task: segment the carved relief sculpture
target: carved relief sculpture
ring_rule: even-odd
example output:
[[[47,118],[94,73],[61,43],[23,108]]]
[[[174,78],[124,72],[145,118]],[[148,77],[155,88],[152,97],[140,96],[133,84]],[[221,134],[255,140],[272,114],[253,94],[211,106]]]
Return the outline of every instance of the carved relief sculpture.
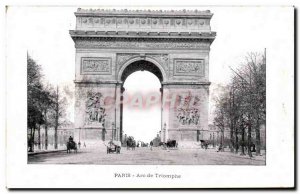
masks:
[[[179,106],[177,109],[177,116],[178,122],[182,125],[189,125],[187,126],[194,125],[198,125],[199,123],[200,116],[200,112],[198,108],[199,102],[200,100],[198,96],[193,96],[189,93],[186,97],[180,96],[179,97],[179,101],[180,105]]]
[[[81,74],[111,74],[111,59],[109,58],[94,58],[84,57],[86,58],[82,58],[81,69]]]
[[[205,72],[205,69],[204,60],[200,59],[187,60],[179,59],[175,59],[174,62],[174,75],[189,75],[200,76],[204,76]]]
[[[145,56],[152,58],[158,62],[158,63],[162,65],[166,72],[168,72],[168,63],[169,59],[168,58],[168,54],[162,54],[150,53],[146,53]],[[135,57],[137,57],[141,55],[138,53],[118,53],[117,56],[117,63],[118,67],[116,68],[120,69],[123,64],[124,64],[131,59]]]
[[[107,115],[105,111],[105,108],[103,108],[104,103],[102,94],[98,92],[96,93],[90,92],[89,91],[87,95],[86,108],[86,124],[89,125],[97,125],[102,124],[100,125],[104,126],[105,119]]]

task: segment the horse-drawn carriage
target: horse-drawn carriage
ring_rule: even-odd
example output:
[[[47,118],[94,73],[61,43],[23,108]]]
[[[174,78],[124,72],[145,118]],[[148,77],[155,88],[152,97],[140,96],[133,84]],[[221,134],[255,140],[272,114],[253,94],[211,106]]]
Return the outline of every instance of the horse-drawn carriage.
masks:
[[[178,142],[175,140],[169,140],[166,142],[160,142],[159,145],[160,147],[161,145],[164,149],[169,148],[170,149],[171,148],[175,149],[178,148]]]
[[[117,141],[109,141],[108,145],[107,146],[107,154],[114,153],[120,154],[121,148],[121,143]]]
[[[136,142],[132,136],[129,136],[126,141],[126,144],[127,150],[132,149],[130,150],[135,150],[136,145],[137,147]]]
[[[178,144],[176,140],[168,140],[166,145],[167,145],[168,148],[177,148],[178,146]]]
[[[201,148],[208,149],[208,145],[209,145],[207,141],[203,140],[200,140],[201,144]]]
[[[67,142],[67,153],[70,153],[72,149],[73,150],[74,150],[75,153],[77,153],[77,146],[75,142],[74,141],[71,141]]]

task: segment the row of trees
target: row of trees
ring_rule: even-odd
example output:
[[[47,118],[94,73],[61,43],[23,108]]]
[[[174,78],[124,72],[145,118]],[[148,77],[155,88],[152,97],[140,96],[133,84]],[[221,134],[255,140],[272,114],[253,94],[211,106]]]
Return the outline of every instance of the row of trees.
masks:
[[[266,119],[266,60],[265,53],[250,53],[245,58],[244,63],[240,65],[237,69],[231,69],[233,74],[230,82],[227,86],[223,87],[220,95],[215,99],[216,103],[216,106],[214,122],[216,126],[220,129],[222,135],[221,140],[221,144],[224,144],[224,131],[229,128],[230,131],[230,143],[231,152],[238,153],[239,149],[240,149],[242,155],[245,155],[245,148],[247,148],[249,156],[252,157],[251,147],[255,144],[256,155],[261,155],[261,126],[265,125]],[[255,134],[255,139],[252,138],[252,134]],[[222,146],[222,151],[224,151],[224,146]]]
[[[54,130],[54,148],[57,149],[57,144],[58,138],[57,131],[59,126],[65,122],[65,113],[67,102],[67,98],[63,96],[61,91],[57,86],[56,88],[49,84],[46,84],[43,79],[42,69],[41,66],[28,55],[27,56],[27,119],[28,141],[28,148],[29,152],[34,152],[34,144],[38,144],[38,148],[41,149],[41,127],[45,128],[45,149],[49,148],[48,147],[48,129],[53,126]],[[38,137],[35,141],[36,131],[38,133]]]

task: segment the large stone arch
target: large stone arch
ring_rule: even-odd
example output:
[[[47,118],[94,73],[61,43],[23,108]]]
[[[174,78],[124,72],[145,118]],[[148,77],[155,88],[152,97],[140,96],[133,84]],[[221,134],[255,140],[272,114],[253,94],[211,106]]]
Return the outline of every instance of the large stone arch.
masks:
[[[159,81],[163,82],[166,81],[167,77],[167,75],[165,71],[161,65],[161,64],[151,57],[141,56],[138,56],[131,58],[124,63],[118,73],[117,79],[119,82],[123,82],[125,80],[122,80],[122,75],[124,74],[124,70],[130,65],[131,65],[136,62],[141,62],[146,61],[151,63],[157,67],[159,69],[162,76],[162,80]],[[144,70],[148,70],[150,69],[146,69]],[[158,77],[160,76],[155,75]]]
[[[165,142],[168,138],[183,142],[193,142],[206,139],[205,134],[208,129],[208,116],[209,78],[209,53],[211,45],[217,34],[211,31],[210,22],[213,14],[208,11],[190,11],[186,10],[178,11],[148,11],[140,10],[136,11],[126,10],[90,10],[78,9],[76,13],[76,29],[69,32],[74,41],[76,50],[75,70],[75,139],[83,139],[87,141],[93,139],[122,140],[122,108],[117,102],[122,92],[122,84],[128,74],[133,73],[128,69],[133,64],[137,65],[132,70],[143,68],[135,63],[144,62],[153,65],[153,71],[157,73],[162,85],[161,90],[163,97],[172,97],[175,93],[181,101],[194,102],[191,106],[170,107],[172,105],[162,107],[161,139]],[[113,108],[107,109],[108,99],[114,100]]]
[[[164,70],[159,63],[155,60],[151,58],[147,57],[135,57],[125,62],[121,69],[119,70],[118,79],[119,83],[121,83],[121,89],[117,91],[119,92],[117,93],[121,94],[119,100],[122,101],[123,99],[123,93],[125,90],[124,85],[127,78],[128,77],[133,73],[140,70],[150,71],[153,75],[157,77],[160,82],[161,86],[160,90],[162,98],[163,93],[161,89],[162,88],[162,84],[166,79],[166,75]],[[123,126],[123,117],[124,113],[123,109],[123,105],[122,103],[117,107],[119,108],[117,112],[118,112],[120,120],[117,119],[118,125],[120,130],[120,135],[121,137],[124,131]],[[162,110],[160,114],[161,118],[162,116]],[[159,124],[162,125],[162,123]]]

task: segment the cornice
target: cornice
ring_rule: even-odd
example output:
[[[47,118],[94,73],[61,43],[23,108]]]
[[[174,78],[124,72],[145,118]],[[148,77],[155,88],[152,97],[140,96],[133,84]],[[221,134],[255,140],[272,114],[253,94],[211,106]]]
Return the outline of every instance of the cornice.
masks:
[[[79,80],[74,80],[74,83],[79,85],[84,84],[112,84],[117,85],[115,84],[119,85],[123,83],[119,81],[113,81],[113,80],[111,81],[107,80],[99,81],[95,81]]]
[[[191,81],[181,82],[168,81],[164,82],[161,82],[162,85],[191,85],[195,86],[197,85],[208,86],[212,83],[210,82],[195,82]],[[77,84],[115,84],[120,85],[124,82],[120,81],[103,81],[105,80],[101,81],[92,81],[78,80],[74,80],[74,83]]]
[[[210,82],[191,82],[193,81],[189,82],[191,81],[179,82],[170,81],[166,82],[162,82],[162,85],[191,85],[195,86],[197,85],[208,86],[212,83]]]
[[[73,39],[73,40],[80,39],[85,39],[102,38],[106,39],[117,38],[126,38],[135,39],[135,38],[139,39],[143,38],[144,39],[179,39],[177,40],[183,39],[181,40],[190,39],[204,39],[211,40],[211,42],[215,39],[216,35],[216,32],[159,32],[129,31],[89,31],[73,30],[68,31]]]

